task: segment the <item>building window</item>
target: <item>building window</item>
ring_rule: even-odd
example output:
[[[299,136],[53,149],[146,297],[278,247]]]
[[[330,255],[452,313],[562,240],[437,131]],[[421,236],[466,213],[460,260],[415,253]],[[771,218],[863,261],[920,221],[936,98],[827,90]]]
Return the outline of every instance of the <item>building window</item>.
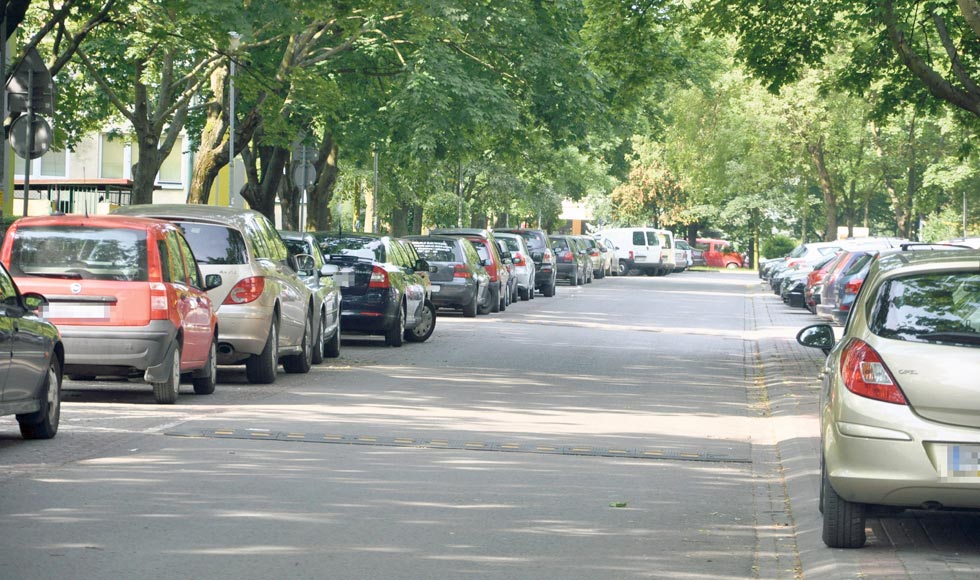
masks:
[[[57,151],[50,150],[40,158],[40,175],[46,177],[67,177],[67,150]]]
[[[105,178],[123,178],[126,174],[125,168],[127,143],[124,139],[106,134],[101,135],[101,154],[100,177]]]
[[[183,139],[178,137],[170,153],[161,165],[158,176],[158,181],[161,183],[179,184],[183,182],[182,176],[183,160]]]

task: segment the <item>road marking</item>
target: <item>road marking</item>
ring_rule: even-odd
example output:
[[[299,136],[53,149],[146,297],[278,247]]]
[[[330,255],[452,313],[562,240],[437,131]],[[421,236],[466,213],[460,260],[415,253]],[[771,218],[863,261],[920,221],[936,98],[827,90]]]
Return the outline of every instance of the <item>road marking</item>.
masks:
[[[751,457],[701,450],[674,450],[661,448],[641,449],[607,448],[581,445],[575,446],[528,444],[517,442],[500,443],[485,441],[434,439],[356,435],[284,432],[245,429],[239,430],[218,428],[183,432],[166,432],[167,436],[206,438],[251,439],[261,438],[267,440],[375,446],[404,446],[409,445],[419,448],[531,453],[561,455],[666,460],[725,463],[751,463]]]

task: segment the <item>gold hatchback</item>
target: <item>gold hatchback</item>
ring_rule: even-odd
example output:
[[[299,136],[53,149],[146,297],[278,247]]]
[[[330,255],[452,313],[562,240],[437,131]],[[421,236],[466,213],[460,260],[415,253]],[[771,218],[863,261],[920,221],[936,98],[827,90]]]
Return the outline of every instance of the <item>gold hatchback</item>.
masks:
[[[821,511],[823,515],[823,540],[830,548],[860,548],[866,541],[865,522],[867,515],[886,515],[902,509],[980,509],[980,255],[980,251],[955,250],[951,251],[896,251],[882,254],[873,266],[858,296],[840,340],[835,342],[833,327],[823,324],[806,327],[796,337],[802,345],[824,349],[829,355],[824,369],[821,399]]]

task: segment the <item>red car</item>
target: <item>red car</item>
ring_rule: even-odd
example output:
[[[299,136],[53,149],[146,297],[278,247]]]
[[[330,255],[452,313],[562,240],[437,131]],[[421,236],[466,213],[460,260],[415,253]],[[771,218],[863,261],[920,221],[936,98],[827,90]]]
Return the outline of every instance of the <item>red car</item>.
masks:
[[[72,379],[91,379],[102,375],[125,376],[139,375],[152,386],[157,403],[173,403],[177,399],[181,375],[190,373],[196,394],[212,394],[216,379],[217,315],[206,290],[220,286],[220,275],[202,276],[192,251],[178,226],[154,219],[119,216],[54,215],[19,219],[7,230],[0,258],[22,290],[43,294],[49,302],[42,308],[42,317],[57,325],[62,335],[65,353],[64,372]]]
[[[744,257],[739,253],[734,251],[729,241],[717,239],[697,238],[695,247],[703,251],[703,258],[706,266],[710,267],[725,268],[744,268]]]

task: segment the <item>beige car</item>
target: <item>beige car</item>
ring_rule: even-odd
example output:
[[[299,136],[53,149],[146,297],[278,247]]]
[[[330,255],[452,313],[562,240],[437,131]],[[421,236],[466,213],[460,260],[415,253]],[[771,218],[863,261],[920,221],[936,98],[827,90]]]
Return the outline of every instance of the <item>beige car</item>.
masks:
[[[821,394],[821,509],[823,516],[823,540],[830,548],[859,548],[866,542],[865,520],[868,515],[886,515],[898,509],[980,509],[980,375],[980,250],[892,251],[881,254],[871,269],[853,307],[841,339],[835,342],[833,327],[823,324],[806,327],[796,337],[801,344],[829,351]]]
[[[280,236],[266,217],[255,211],[203,205],[125,205],[114,213],[158,218],[176,223],[182,230],[204,275],[220,274],[224,283],[208,292],[212,302],[218,306],[218,365],[245,364],[249,383],[267,384],[275,382],[279,361],[287,373],[308,373],[312,363],[316,321],[311,291],[297,273],[298,267]]]

